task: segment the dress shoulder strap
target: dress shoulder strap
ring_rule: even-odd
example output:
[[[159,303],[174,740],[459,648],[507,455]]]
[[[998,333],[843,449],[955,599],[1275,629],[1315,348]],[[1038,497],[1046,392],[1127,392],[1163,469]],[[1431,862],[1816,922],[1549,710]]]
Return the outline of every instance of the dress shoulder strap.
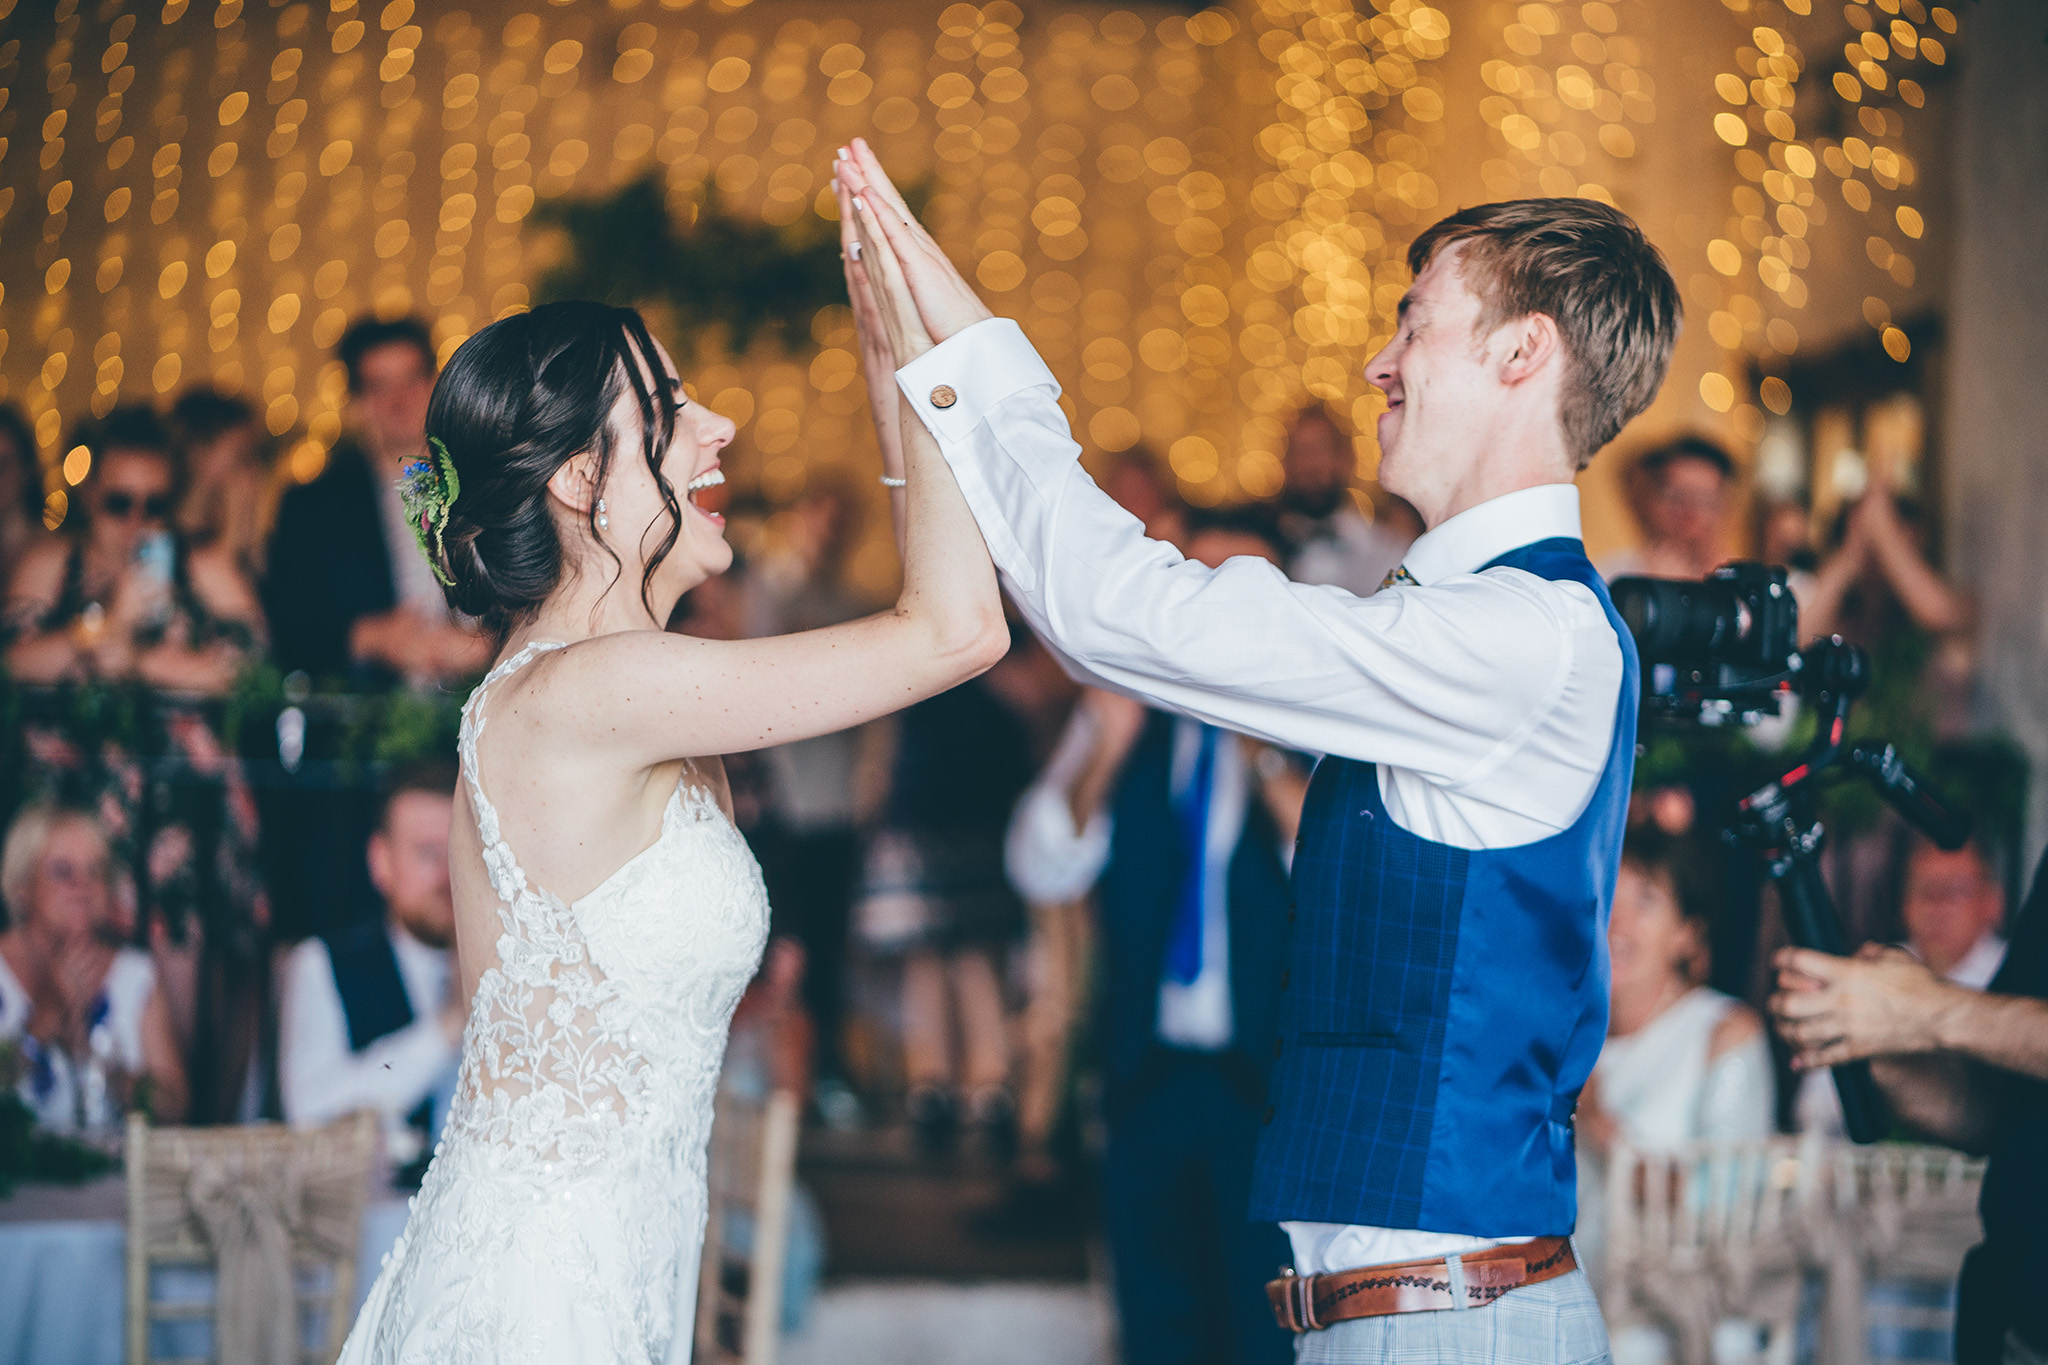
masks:
[[[485,793],[480,774],[477,743],[486,723],[485,704],[491,687],[541,655],[564,647],[565,641],[533,641],[496,665],[479,683],[464,704],[458,742],[460,764],[484,848],[499,855],[488,859],[494,884],[506,881],[495,888],[508,900],[525,880],[503,839],[497,813]]]

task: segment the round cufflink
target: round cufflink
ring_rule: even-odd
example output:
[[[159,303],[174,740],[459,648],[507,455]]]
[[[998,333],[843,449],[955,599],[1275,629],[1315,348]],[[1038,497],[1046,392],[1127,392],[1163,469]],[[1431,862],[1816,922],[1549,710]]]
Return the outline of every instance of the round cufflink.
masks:
[[[932,390],[929,397],[929,401],[933,407],[941,409],[951,408],[957,401],[957,393],[952,387],[945,385],[939,385]]]

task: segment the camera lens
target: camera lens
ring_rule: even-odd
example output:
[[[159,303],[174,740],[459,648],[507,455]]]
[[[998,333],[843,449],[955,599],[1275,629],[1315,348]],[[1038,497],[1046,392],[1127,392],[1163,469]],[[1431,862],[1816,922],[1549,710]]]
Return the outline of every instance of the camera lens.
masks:
[[[1676,662],[1703,661],[1713,657],[1718,647],[1741,637],[1746,614],[1745,605],[1728,584],[1713,581],[1667,580],[1644,578],[1617,579],[1610,590],[1614,603],[1645,659]]]

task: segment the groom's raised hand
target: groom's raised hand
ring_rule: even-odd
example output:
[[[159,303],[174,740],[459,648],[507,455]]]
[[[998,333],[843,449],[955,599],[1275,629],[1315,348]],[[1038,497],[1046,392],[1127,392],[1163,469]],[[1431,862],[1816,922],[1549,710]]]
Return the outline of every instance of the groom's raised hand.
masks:
[[[900,269],[902,282],[933,342],[939,343],[993,315],[909,210],[865,139],[856,138],[834,170],[838,176],[871,210],[871,220],[884,235]]]

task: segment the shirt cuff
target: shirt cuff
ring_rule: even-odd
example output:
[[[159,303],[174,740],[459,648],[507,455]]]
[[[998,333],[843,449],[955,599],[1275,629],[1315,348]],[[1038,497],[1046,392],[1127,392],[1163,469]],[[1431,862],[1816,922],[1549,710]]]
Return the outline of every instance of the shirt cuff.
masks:
[[[1023,389],[1048,386],[1056,399],[1060,392],[1059,384],[1014,319],[991,318],[969,327],[897,371],[898,386],[929,430],[942,442],[962,442],[995,406]]]

